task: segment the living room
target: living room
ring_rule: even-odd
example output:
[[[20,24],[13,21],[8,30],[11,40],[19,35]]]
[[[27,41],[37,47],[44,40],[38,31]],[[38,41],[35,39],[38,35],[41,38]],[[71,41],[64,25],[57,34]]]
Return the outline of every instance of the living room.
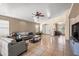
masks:
[[[75,4],[71,3],[0,3],[0,54],[3,56],[68,56],[79,55],[78,50],[77,48],[76,50],[72,47],[71,49],[70,46],[72,46],[73,46],[71,41],[73,41],[69,39],[72,37],[72,32],[71,34],[72,30],[72,24],[74,24],[78,22],[78,16],[79,12],[78,13],[79,8],[79,4],[73,3]],[[75,18],[77,21],[74,21]],[[71,20],[72,18],[72,22]],[[71,45],[70,44],[71,42]]]

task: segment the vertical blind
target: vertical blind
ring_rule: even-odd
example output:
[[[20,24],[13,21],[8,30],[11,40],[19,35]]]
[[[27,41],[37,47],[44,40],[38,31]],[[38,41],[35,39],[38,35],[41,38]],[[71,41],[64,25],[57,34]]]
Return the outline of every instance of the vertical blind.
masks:
[[[0,20],[0,36],[5,36],[9,35],[9,21],[4,20]]]

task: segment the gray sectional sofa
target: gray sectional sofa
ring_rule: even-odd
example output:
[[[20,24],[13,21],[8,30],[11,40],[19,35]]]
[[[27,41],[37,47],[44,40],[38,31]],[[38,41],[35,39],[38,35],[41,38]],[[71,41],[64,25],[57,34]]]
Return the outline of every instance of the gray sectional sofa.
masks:
[[[17,42],[13,39],[9,38],[2,38],[4,37],[0,38],[0,54],[3,56],[15,56],[19,55],[24,52],[27,51],[27,43],[24,41]]]

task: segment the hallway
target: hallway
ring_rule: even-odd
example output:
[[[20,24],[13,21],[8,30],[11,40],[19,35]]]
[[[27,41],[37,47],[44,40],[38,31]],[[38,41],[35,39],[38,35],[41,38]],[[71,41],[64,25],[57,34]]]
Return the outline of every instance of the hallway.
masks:
[[[73,54],[69,46],[69,42],[65,40],[65,37],[63,36],[57,37],[53,37],[49,35],[43,35],[41,41],[37,43],[29,43],[28,47],[28,51],[22,54],[24,56],[73,56]]]

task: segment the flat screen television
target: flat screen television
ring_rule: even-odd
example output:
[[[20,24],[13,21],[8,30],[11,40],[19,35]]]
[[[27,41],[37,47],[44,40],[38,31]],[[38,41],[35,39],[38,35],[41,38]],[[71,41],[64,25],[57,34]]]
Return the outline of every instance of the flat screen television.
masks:
[[[79,42],[79,22],[72,25],[72,35],[74,38],[74,40]]]

